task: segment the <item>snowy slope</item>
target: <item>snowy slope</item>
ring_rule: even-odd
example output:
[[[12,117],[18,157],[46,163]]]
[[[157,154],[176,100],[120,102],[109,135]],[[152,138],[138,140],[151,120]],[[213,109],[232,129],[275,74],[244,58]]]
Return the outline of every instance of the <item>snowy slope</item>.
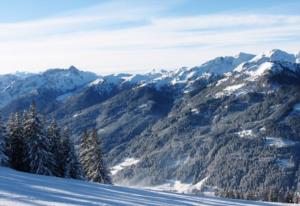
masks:
[[[193,81],[200,78],[207,78],[211,77],[207,74],[212,74],[223,75],[229,72],[236,71],[241,72],[245,70],[245,66],[249,70],[256,70],[259,65],[263,65],[263,63],[268,63],[276,61],[284,62],[289,63],[294,63],[299,61],[299,56],[300,54],[296,55],[285,52],[278,49],[273,50],[264,52],[256,56],[251,54],[243,53],[242,52],[237,55],[233,56],[226,56],[218,57],[204,63],[199,66],[194,67],[190,68],[183,67],[176,70],[170,71],[163,70],[159,71],[153,71],[148,73],[142,74],[132,74],[124,73],[107,75],[102,77],[91,84],[93,86],[98,85],[98,86],[106,88],[110,85],[115,85],[130,84],[144,86],[152,84],[159,88],[166,86],[175,85],[183,85]]]
[[[130,74],[124,73],[107,75],[100,78],[93,82],[90,86],[97,86],[100,92],[104,91],[108,91],[112,85],[120,85],[127,84],[143,86],[150,85],[154,85],[158,89],[167,86],[181,85],[185,90],[189,90],[182,85],[188,87],[190,83],[197,79],[207,79],[211,77],[211,74],[223,75],[224,73],[232,71],[236,67],[242,63],[250,60],[256,56],[249,54],[243,53],[239,53],[238,55],[231,57],[232,56],[218,57],[212,60],[206,62],[201,65],[196,67],[190,68],[183,67],[176,70],[170,71],[163,70],[159,71],[154,70],[151,72],[143,74]]]
[[[296,56],[280,50],[276,49],[275,49],[258,55],[249,61],[244,62],[234,69],[235,72],[243,72],[248,75],[252,76],[252,80],[254,80],[258,77],[262,76],[264,74],[268,71],[277,72],[279,72],[283,69],[274,67],[274,62],[278,62],[293,71],[294,71],[296,67],[295,67],[294,63],[298,61]]]
[[[203,197],[171,193],[153,191],[99,184],[81,181],[36,175],[18,172],[11,169],[0,167],[0,206],[12,205],[17,206],[34,205],[45,206],[49,205],[53,206],[78,205],[96,206],[97,205],[149,205],[154,206],[171,205],[173,206],[178,205],[219,206],[225,206],[230,205],[241,206],[245,205],[252,206],[289,205],[287,204],[280,204],[261,202],[257,202],[238,200],[229,200],[213,197]]]
[[[240,53],[234,56],[224,56],[213,59],[202,64],[202,65],[190,68],[183,67],[172,71],[155,71],[144,74],[127,74],[125,73],[108,75],[97,81],[98,84],[107,87],[105,84],[115,84],[119,85],[127,83],[144,86],[152,84],[159,88],[172,85],[188,85],[195,80],[201,78],[209,78],[211,74],[222,75],[233,71],[245,73],[251,76],[254,81],[257,76],[261,76],[266,70],[271,70],[272,66],[272,62],[279,62],[292,64],[299,61],[299,55],[290,54],[284,51],[277,49],[272,49],[274,50],[267,51],[255,56],[255,55],[244,53]]]
[[[127,167],[129,167],[138,163],[139,161],[138,159],[132,158],[126,158],[124,161],[119,164],[114,166],[114,167],[111,168],[111,174],[114,175],[120,171]]]
[[[287,52],[277,49],[273,49],[273,50],[265,52],[261,53],[263,54],[258,55],[251,60],[252,62],[261,63],[269,61],[277,61],[286,62],[295,63],[296,59],[295,55],[287,53]]]
[[[49,90],[54,92],[63,94],[67,92],[72,91],[81,87],[94,80],[98,77],[93,73],[80,71],[73,66],[68,69],[50,69],[42,73],[36,74],[21,73],[17,73],[12,75],[0,75],[0,106],[3,106],[14,100],[27,95],[37,94],[42,91]]]
[[[216,58],[206,62],[199,66],[188,68],[184,67],[173,71],[168,71],[164,70],[151,72],[143,74],[132,74],[124,73],[101,76],[88,72],[83,72],[72,66],[68,69],[50,69],[42,73],[37,74],[23,73],[17,73],[9,75],[0,75],[0,108],[21,97],[35,95],[47,91],[51,91],[58,94],[57,100],[62,101],[81,92],[85,86],[97,87],[98,93],[110,92],[114,86],[122,87],[124,85],[136,85],[140,86],[153,85],[159,89],[168,86],[175,86],[182,89],[181,91],[191,91],[190,85],[196,80],[203,79],[209,79],[212,74],[219,75],[223,75],[229,72],[235,71],[240,72],[252,73],[257,76],[259,72],[265,72],[261,69],[270,70],[271,67],[270,62],[278,61],[292,64],[300,61],[299,55],[289,54],[283,51],[277,49],[262,53],[256,56],[251,54],[243,53],[233,56],[224,56]],[[257,68],[262,65],[265,67]]]

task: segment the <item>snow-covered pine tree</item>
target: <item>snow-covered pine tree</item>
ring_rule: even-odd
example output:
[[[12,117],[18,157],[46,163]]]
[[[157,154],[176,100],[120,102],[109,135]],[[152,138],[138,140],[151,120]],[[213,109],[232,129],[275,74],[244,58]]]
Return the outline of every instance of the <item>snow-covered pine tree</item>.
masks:
[[[26,147],[24,135],[23,124],[20,114],[18,112],[14,114],[11,114],[9,119],[8,126],[8,131],[7,150],[7,154],[9,158],[9,163],[11,167],[17,170],[28,172],[29,168],[26,159]]]
[[[89,134],[86,129],[83,134],[83,135],[80,140],[79,155],[79,159],[84,175],[85,178],[88,179],[87,174],[90,163],[90,154],[91,142]]]
[[[70,138],[69,131],[70,130],[66,127],[63,132],[61,144],[62,145],[63,161],[63,167],[64,177],[69,178],[79,179],[83,179],[83,172],[80,163],[79,163],[77,155],[76,156],[74,145]]]
[[[6,153],[6,149],[7,139],[6,127],[4,125],[2,121],[2,117],[0,112],[0,166],[7,166],[8,164],[8,157]]]
[[[63,177],[64,174],[63,169],[63,155],[61,141],[61,132],[56,121],[54,117],[52,117],[52,121],[47,131],[47,138],[50,142],[50,147],[49,145],[50,151],[53,154],[54,162],[52,170],[54,175],[56,176]]]
[[[97,182],[105,184],[111,184],[111,179],[109,175],[109,173],[103,160],[103,155],[101,146],[102,144],[99,138],[98,138],[96,129],[93,129],[93,131],[91,137],[91,148],[89,153],[90,155],[90,161],[89,159],[90,164],[87,171],[87,175],[88,179],[94,182]]]
[[[27,119],[24,123],[24,136],[26,137],[27,153],[27,157],[29,165],[30,171],[32,173],[51,176],[53,173],[51,169],[53,168],[54,161],[52,153],[49,150],[50,145],[49,141],[44,133],[44,129],[42,123],[39,118],[36,109],[35,104],[33,103],[28,114]]]

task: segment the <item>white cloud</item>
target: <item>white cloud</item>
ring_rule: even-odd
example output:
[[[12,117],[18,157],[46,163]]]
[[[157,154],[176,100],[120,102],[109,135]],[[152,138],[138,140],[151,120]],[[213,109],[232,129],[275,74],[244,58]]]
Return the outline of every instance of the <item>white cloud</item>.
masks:
[[[231,55],[240,51],[256,53],[267,49],[279,48],[294,52],[300,49],[300,15],[271,15],[247,14],[207,15],[184,17],[161,17],[160,13],[164,10],[165,5],[151,6],[139,5],[134,7],[123,4],[125,8],[119,12],[112,12],[115,3],[105,5],[85,11],[68,15],[30,22],[22,22],[10,24],[0,24],[0,63],[1,73],[5,73],[20,70],[36,71],[52,67],[66,67],[71,64],[83,68],[89,69],[99,73],[108,73],[124,71],[145,71],[155,68],[170,68],[199,65],[203,61],[219,55]]]

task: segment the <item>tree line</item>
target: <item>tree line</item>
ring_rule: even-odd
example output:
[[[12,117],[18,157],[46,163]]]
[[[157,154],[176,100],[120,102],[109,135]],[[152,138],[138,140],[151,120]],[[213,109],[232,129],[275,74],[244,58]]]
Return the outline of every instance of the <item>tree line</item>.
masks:
[[[111,184],[109,173],[104,163],[100,140],[95,129],[90,133],[86,130],[80,140],[79,151],[79,155],[76,153],[74,144],[70,138],[70,130],[66,127],[61,129],[53,116],[51,123],[47,124],[47,120],[40,115],[36,110],[36,106],[33,102],[28,111],[25,111],[22,115],[18,112],[10,115],[8,122],[5,124],[0,115],[0,166],[7,166],[19,171],[27,172],[42,175],[62,177],[67,178],[82,179],[107,184]]]
[[[241,192],[238,189],[234,190],[226,188],[224,189],[219,189],[216,191],[216,195],[227,198],[236,199],[259,200],[264,201],[275,202],[296,203],[300,203],[300,196],[299,192],[295,192],[292,190],[286,189],[288,190],[278,189],[274,187],[270,187],[268,188],[263,189],[265,190],[258,189],[254,191],[255,190]]]

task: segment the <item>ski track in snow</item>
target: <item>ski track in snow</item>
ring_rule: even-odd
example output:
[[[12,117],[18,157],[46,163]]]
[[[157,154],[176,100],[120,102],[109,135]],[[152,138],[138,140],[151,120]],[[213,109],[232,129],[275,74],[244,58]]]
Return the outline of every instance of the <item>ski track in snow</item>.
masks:
[[[205,197],[172,193],[121,187],[119,186],[105,185],[83,181],[50,177],[18,172],[8,168],[0,167],[0,206],[26,206],[30,205],[39,206],[66,206],[70,205],[85,206],[92,206],[107,205],[120,206],[124,205],[129,206],[174,206],[178,205],[183,206],[195,205],[200,206],[266,206],[279,205],[283,206],[291,204],[260,202],[241,200],[232,200],[215,197]]]

